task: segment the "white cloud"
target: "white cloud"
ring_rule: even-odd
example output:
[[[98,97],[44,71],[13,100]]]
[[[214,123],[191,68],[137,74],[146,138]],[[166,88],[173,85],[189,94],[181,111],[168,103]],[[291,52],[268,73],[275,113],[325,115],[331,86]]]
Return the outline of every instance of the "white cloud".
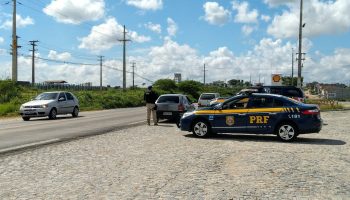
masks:
[[[50,49],[48,56],[48,58],[56,60],[66,61],[70,59],[71,58],[71,54],[67,52],[59,53],[55,52],[57,51],[51,50]]]
[[[271,17],[267,15],[261,15],[261,20],[266,21],[264,22],[269,22],[271,19]]]
[[[147,56],[128,57],[128,60],[134,60],[137,64],[136,73],[144,77],[154,81],[163,78],[173,78],[174,74],[178,72],[182,74],[184,80],[189,79],[203,82],[203,63],[206,63],[207,75],[207,82],[211,82],[219,80],[241,79],[247,81],[252,78],[253,83],[260,81],[270,85],[271,73],[281,73],[285,76],[291,76],[291,59],[292,49],[298,45],[288,42],[284,42],[280,39],[263,38],[251,51],[236,56],[227,46],[220,47],[205,56],[199,56],[197,50],[186,44],[180,44],[170,39],[166,39],[162,45],[150,48]],[[302,73],[305,78],[305,82],[317,81],[330,83],[335,82],[347,83],[350,78],[350,49],[336,49],[332,55],[324,55],[319,52],[315,55],[321,55],[319,59],[313,59],[306,57]],[[74,65],[64,64],[49,64],[41,60],[37,60],[37,82],[42,82],[46,80],[61,79],[68,81],[70,83],[80,83],[91,82],[95,85],[99,85],[99,69],[99,65],[93,66]],[[122,72],[103,67],[103,85],[122,85]],[[31,58],[19,57],[19,79],[31,81]],[[103,65],[121,69],[122,62],[117,60],[106,60]],[[10,75],[11,63],[4,63],[4,67],[0,69],[0,74],[5,77]],[[135,84],[150,83],[135,75]],[[129,87],[132,83],[131,73],[127,73],[127,84]],[[308,52],[311,47],[311,43],[307,42],[308,43],[305,47]],[[294,75],[297,72],[295,64]],[[131,70],[128,65],[127,71]]]
[[[127,4],[130,5],[131,5],[143,10],[157,10],[162,9],[163,4],[162,0],[127,0]]]
[[[2,37],[0,37],[0,43],[1,45],[4,41],[4,38]]]
[[[255,29],[256,31],[256,27],[251,26],[247,25],[243,25],[242,27],[242,31],[245,36],[247,36],[251,34]]]
[[[86,21],[94,21],[99,19],[104,16],[104,11],[105,5],[104,0],[82,0],[78,1],[74,0],[61,0],[57,1],[53,0],[48,6],[43,9],[46,14],[55,18],[59,22],[70,24],[79,24]]]
[[[25,27],[29,25],[33,25],[34,24],[34,20],[30,17],[28,16],[24,18],[22,18],[22,16],[18,14],[16,16],[16,24],[17,28],[21,28]],[[1,23],[0,29],[11,29],[12,27],[12,19],[10,19],[6,20],[2,25]]]
[[[170,37],[171,36],[175,36],[177,32],[178,28],[178,27],[174,20],[170,18],[167,18],[167,20],[168,26],[167,31]]]
[[[255,9],[254,9],[251,11],[249,11],[249,3],[245,1],[241,3],[237,2],[239,1],[234,0],[232,3],[232,9],[237,11],[237,13],[234,19],[236,21],[234,22],[243,23],[257,23],[258,21],[257,19],[259,15],[258,11]]]
[[[221,6],[216,2],[206,2],[203,6],[205,13],[204,19],[210,24],[217,25],[222,25],[228,22],[230,18],[231,14],[228,10],[224,9],[225,8]]]
[[[268,4],[269,6],[274,7],[281,5],[285,5],[285,4],[289,5],[288,4],[296,2],[295,0],[264,0],[264,3]]]
[[[7,54],[7,50],[5,49],[0,49],[0,55],[4,56],[5,55]]]
[[[85,37],[80,39],[81,41],[81,45],[80,43],[79,48],[86,49],[88,49],[92,51],[97,52],[104,50],[107,50],[118,44],[118,39],[122,39],[123,37],[123,26],[118,23],[115,18],[110,18],[105,21],[105,23],[92,27],[91,31],[89,35]],[[134,31],[130,31],[129,29],[127,34],[129,38],[130,39],[134,42],[142,43],[150,40],[150,38],[142,35],[140,35]]]
[[[303,35],[307,37],[317,36],[321,35],[332,34],[344,33],[350,29],[350,12],[348,12],[350,9],[350,1],[346,0],[329,1],[311,0],[309,1],[305,1],[304,5],[303,14],[304,12],[303,22],[307,24],[303,30]],[[268,28],[267,32],[277,38],[293,38],[297,37],[298,33],[299,21],[299,5],[297,2],[294,4],[289,4],[289,11],[285,11],[280,15],[276,15],[273,20],[271,25]]]
[[[149,23],[144,24],[145,27],[150,30],[156,33],[160,34],[161,32],[161,25],[159,24],[154,24],[151,22],[147,22]]]
[[[309,82],[314,81],[330,83],[335,83],[340,82],[348,84],[348,82],[350,79],[350,49],[336,49],[333,54],[334,55],[323,56],[319,61],[315,61],[311,59],[307,59],[304,66],[303,71],[306,77],[308,78]]]

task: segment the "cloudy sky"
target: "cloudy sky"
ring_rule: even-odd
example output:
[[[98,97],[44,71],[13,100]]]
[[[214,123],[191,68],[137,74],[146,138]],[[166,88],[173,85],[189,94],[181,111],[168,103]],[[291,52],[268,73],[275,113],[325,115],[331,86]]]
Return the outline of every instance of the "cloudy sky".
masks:
[[[254,82],[260,81],[270,85],[271,73],[279,73],[289,77],[292,72],[292,53],[296,53],[298,46],[299,0],[218,0],[214,1],[196,0],[25,0],[17,0],[17,32],[20,48],[18,79],[24,81],[31,81],[30,40],[38,40],[36,59],[36,81],[64,79],[70,83],[91,82],[95,85],[99,85],[99,56],[104,56],[103,69],[103,85],[122,85],[122,45],[118,40],[122,39],[123,25],[127,28],[127,38],[131,40],[127,45],[127,71],[132,72],[131,63],[135,61],[135,83],[148,85],[153,81],[163,78],[173,78],[174,73],[181,73],[184,79],[203,81],[203,65],[206,64],[206,82],[220,80],[241,79]],[[350,0],[305,0],[304,5],[303,52],[306,54],[302,72],[306,82],[317,81],[327,83],[340,82],[350,84]],[[12,5],[3,1],[0,6],[0,79],[11,78],[11,57],[10,52],[12,20]],[[132,85],[132,75],[127,73],[127,85]],[[297,74],[297,65],[294,61],[294,75]]]

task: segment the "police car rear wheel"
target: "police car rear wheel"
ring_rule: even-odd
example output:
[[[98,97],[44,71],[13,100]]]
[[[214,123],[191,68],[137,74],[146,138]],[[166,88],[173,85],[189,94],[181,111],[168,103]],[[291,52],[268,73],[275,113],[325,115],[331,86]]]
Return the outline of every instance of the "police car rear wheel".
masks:
[[[193,134],[198,137],[207,137],[209,134],[210,136],[211,130],[208,124],[207,123],[207,122],[202,121],[199,121],[195,122],[192,128]]]
[[[277,130],[277,136],[283,141],[291,141],[295,140],[298,134],[296,128],[295,129],[294,125],[286,123],[281,123],[283,124],[280,124]]]

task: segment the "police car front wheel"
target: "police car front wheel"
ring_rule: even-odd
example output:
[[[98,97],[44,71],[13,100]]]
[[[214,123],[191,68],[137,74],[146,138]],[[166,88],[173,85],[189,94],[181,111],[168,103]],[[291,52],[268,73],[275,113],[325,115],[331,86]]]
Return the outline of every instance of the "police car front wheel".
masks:
[[[297,130],[294,125],[293,125],[289,123],[282,123],[278,126],[277,131],[277,136],[283,141],[292,141],[296,139],[297,135],[298,135]]]
[[[211,129],[207,122],[200,120],[198,121],[197,121],[193,124],[192,129],[193,134],[198,137],[206,137],[210,135],[211,131]]]

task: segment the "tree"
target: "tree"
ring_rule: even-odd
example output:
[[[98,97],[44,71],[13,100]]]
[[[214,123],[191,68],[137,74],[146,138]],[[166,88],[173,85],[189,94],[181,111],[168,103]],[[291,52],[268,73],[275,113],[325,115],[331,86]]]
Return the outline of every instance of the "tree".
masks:
[[[188,94],[195,98],[196,99],[198,99],[200,94],[199,92],[201,89],[203,85],[202,83],[196,81],[190,80],[186,80],[188,81],[183,81],[178,84],[178,86],[179,90],[180,90],[186,94]]]
[[[231,86],[243,86],[244,81],[242,80],[236,79],[232,79],[228,81],[228,84]]]
[[[286,77],[282,77],[282,85],[289,86],[296,86],[297,84],[297,77],[293,77],[293,84],[292,82],[292,78],[288,76],[284,76]],[[301,81],[303,84],[303,77],[301,77]]]
[[[171,92],[175,91],[177,88],[175,81],[170,79],[161,79],[157,80],[154,84],[155,87],[161,90]]]

